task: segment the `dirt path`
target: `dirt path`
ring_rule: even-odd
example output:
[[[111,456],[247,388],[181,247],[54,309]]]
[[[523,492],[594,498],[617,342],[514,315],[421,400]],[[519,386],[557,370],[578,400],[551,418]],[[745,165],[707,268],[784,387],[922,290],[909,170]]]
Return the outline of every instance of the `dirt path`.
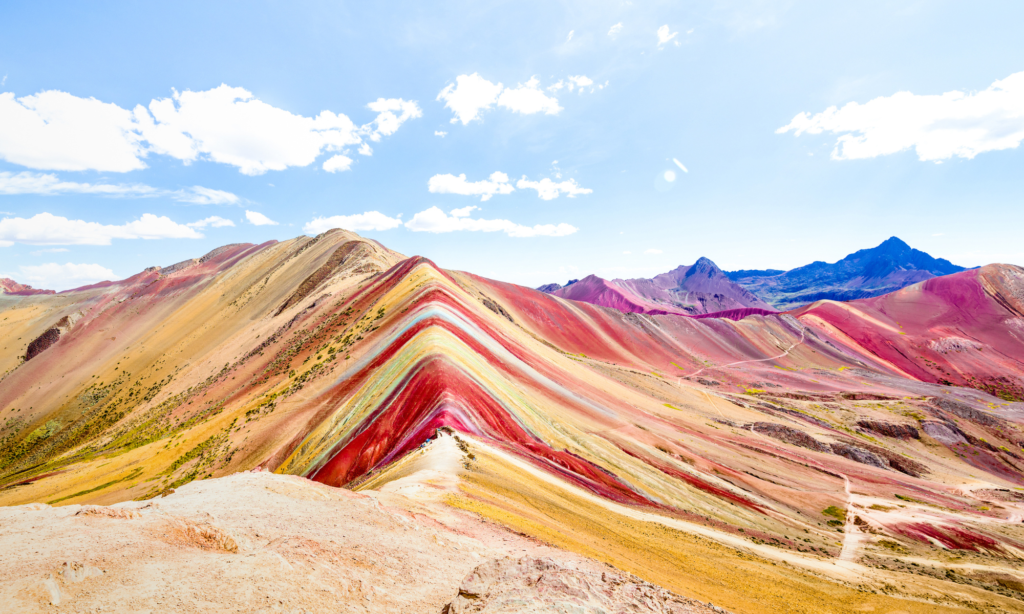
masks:
[[[796,347],[805,342],[805,328],[801,327],[801,339],[780,354],[767,358],[738,361],[724,365],[708,367],[704,367],[690,374],[681,376],[676,379],[691,378],[699,374],[708,369],[723,369],[732,367],[736,365],[750,363],[772,361],[786,356]]]

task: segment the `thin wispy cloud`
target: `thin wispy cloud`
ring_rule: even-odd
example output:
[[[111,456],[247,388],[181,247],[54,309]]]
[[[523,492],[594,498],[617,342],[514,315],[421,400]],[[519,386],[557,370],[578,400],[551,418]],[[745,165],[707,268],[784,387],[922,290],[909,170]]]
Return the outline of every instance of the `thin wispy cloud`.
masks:
[[[113,239],[200,239],[204,236],[191,226],[174,222],[168,217],[145,213],[135,220],[122,224],[105,224],[72,219],[43,212],[29,218],[7,217],[0,219],[0,246],[7,247],[17,243],[36,245],[110,245]]]
[[[941,162],[955,157],[971,159],[982,153],[1017,148],[1024,139],[1024,72],[1018,72],[995,82],[985,90],[972,93],[951,91],[938,95],[917,95],[906,91],[875,99],[863,104],[851,102],[841,107],[833,106],[818,114],[800,113],[788,124],[776,130],[777,135],[792,131],[796,136],[828,132],[840,135],[831,154],[833,160],[864,159],[893,154],[913,149],[921,161]]]
[[[338,215],[327,217],[317,217],[304,225],[303,232],[309,235],[317,235],[334,228],[339,228],[352,231],[380,231],[392,229],[401,225],[401,220],[396,217],[390,217],[378,211],[369,211],[364,213],[349,215]]]
[[[61,180],[54,174],[23,171],[18,173],[0,172],[0,195],[21,195],[28,194],[50,196],[73,193],[122,198],[145,198],[164,197],[184,203],[207,205],[226,205],[239,204],[242,199],[233,193],[199,186],[176,190],[162,189],[143,184],[130,184],[86,183]]]
[[[478,219],[469,217],[465,208],[453,210],[448,214],[436,206],[420,212],[405,224],[406,228],[415,232],[446,233],[461,231],[478,232],[502,232],[511,237],[521,238],[538,237],[561,237],[576,233],[576,228],[568,224],[542,224],[531,226],[521,225],[505,219]]]

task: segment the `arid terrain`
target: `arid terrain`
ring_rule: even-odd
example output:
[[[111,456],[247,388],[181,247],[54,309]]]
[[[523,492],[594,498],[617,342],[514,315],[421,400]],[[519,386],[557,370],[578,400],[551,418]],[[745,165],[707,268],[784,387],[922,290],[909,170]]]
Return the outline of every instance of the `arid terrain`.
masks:
[[[132,278],[56,294],[0,295],[0,515],[0,590],[14,611],[512,611],[515,604],[538,611],[575,611],[888,612],[1024,611],[1024,269],[1001,264],[935,277],[882,296],[848,302],[820,301],[790,311],[737,318],[630,313],[565,299],[410,258],[344,230],[277,243],[232,245],[171,267],[147,269]]]

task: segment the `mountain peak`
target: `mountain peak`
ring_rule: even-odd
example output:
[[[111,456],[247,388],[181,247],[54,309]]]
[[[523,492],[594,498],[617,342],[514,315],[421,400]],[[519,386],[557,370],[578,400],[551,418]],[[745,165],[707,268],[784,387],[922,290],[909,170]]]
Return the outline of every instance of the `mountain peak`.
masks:
[[[912,249],[907,243],[895,236],[894,235],[880,244],[876,249],[892,252],[893,251],[904,251]]]

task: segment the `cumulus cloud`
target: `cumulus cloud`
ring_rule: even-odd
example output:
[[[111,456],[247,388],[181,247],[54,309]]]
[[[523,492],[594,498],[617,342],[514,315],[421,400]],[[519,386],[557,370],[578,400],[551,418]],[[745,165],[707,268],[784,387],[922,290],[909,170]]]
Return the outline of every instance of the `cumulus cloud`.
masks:
[[[568,197],[573,198],[578,195],[583,195],[592,193],[592,189],[584,188],[578,185],[574,179],[570,179],[560,182],[555,182],[548,178],[545,178],[539,181],[530,181],[524,176],[516,182],[516,187],[523,189],[533,189],[537,191],[539,197],[543,200],[551,200],[556,198],[561,194],[566,194]]]
[[[252,224],[257,226],[274,225],[278,225],[278,222],[272,220],[263,214],[262,213],[246,210],[245,213],[246,219]]]
[[[467,217],[472,214],[473,211],[480,208],[476,206],[467,206],[465,207],[451,210],[449,215],[456,217]]]
[[[657,33],[659,47],[671,41],[677,37],[678,32],[670,32],[670,27],[666,24],[658,28]],[[679,41],[675,39],[675,45],[680,45]]]
[[[819,134],[825,131],[840,135],[831,156],[836,160],[862,159],[897,153],[913,148],[921,161],[941,161],[956,157],[971,159],[983,152],[1017,148],[1024,139],[1024,71],[995,82],[985,90],[968,94],[958,91],[952,91],[937,95],[916,95],[909,92],[900,92],[888,97],[880,97],[863,104],[852,102],[840,108],[833,106],[818,114],[800,113],[787,125],[775,130],[779,135],[792,130],[797,137],[804,133]]]
[[[379,231],[393,229],[402,224],[400,219],[390,217],[377,211],[371,211],[352,215],[339,215],[328,217],[317,217],[304,225],[303,232],[310,235],[317,235],[333,228],[340,228],[352,231],[360,231],[375,230]]]
[[[186,225],[193,228],[204,228],[208,226],[213,228],[224,227],[234,227],[235,225],[233,221],[217,216],[213,216],[187,224]]]
[[[464,209],[453,210],[450,215],[435,206],[418,213],[404,225],[407,229],[418,232],[444,233],[458,231],[503,232],[512,237],[525,237],[548,236],[555,237],[566,236],[574,233],[578,230],[571,225],[563,223],[555,225],[550,224],[530,226],[520,225],[505,219],[474,219],[467,216]]]
[[[112,239],[138,239],[203,238],[203,235],[187,225],[178,224],[166,217],[145,213],[137,220],[121,225],[108,225],[80,220],[74,220],[44,212],[28,218],[17,217],[0,219],[0,246],[9,246],[15,243],[42,245],[109,245]]]
[[[298,115],[262,102],[244,88],[222,85],[211,90],[174,92],[172,97],[152,100],[148,106],[138,105],[130,111],[114,104],[57,91],[46,91],[16,99],[13,93],[0,93],[0,159],[34,169],[49,170],[124,172],[147,167],[144,160],[150,153],[171,156],[188,164],[202,159],[236,166],[243,174],[256,175],[293,166],[309,166],[324,152],[335,152],[363,144],[365,138],[375,142],[394,133],[406,120],[423,116],[416,102],[383,98],[366,105],[378,115],[367,124],[358,127],[346,115],[324,110],[314,117]]]
[[[438,95],[436,100],[445,102],[445,108],[449,108],[454,114],[451,123],[461,122],[463,126],[476,119],[481,119],[480,113],[489,108],[496,102],[503,89],[501,82],[495,84],[485,79],[475,72],[471,75],[459,75],[456,79],[456,83],[447,85]]]
[[[507,174],[500,172],[493,172],[488,179],[474,182],[468,182],[465,173],[458,176],[450,174],[439,174],[432,177],[428,180],[428,189],[430,193],[447,194],[455,194],[471,196],[480,196],[481,201],[486,201],[496,194],[508,194],[514,191]]]
[[[50,263],[38,265],[26,265],[20,266],[21,274],[19,278],[30,285],[41,288],[61,290],[84,286],[103,281],[112,281],[120,279],[113,271],[98,264],[78,264],[69,262],[65,264]]]
[[[36,169],[79,171],[94,170],[109,172],[125,172],[146,167],[141,158],[143,150],[135,121],[131,112],[111,103],[105,103],[92,98],[80,98],[61,91],[46,91],[18,99],[10,92],[0,93],[0,158],[12,163]]]
[[[350,170],[353,160],[341,153],[330,158],[323,163],[322,168],[326,171],[332,173],[341,172]]]
[[[610,27],[608,34],[613,39],[617,37],[623,28],[623,23],[619,22]]]
[[[395,133],[401,125],[410,119],[422,117],[422,111],[415,101],[408,101],[401,99],[389,99],[379,98],[378,100],[367,105],[369,109],[378,113],[377,117],[362,128],[373,142],[379,142],[382,136],[389,136]]]
[[[539,82],[536,78],[532,78],[525,84],[520,84],[515,88],[506,88],[499,96],[497,104],[514,112],[525,114],[533,114],[542,112],[549,115],[556,114],[562,110],[556,98],[548,96],[539,88]]]
[[[447,85],[438,95],[437,100],[445,102],[445,107],[450,109],[453,113],[452,123],[460,122],[465,125],[474,120],[482,120],[482,113],[496,105],[521,114],[532,114],[541,113],[554,115],[563,110],[556,98],[547,94],[541,89],[539,81],[533,76],[524,84],[519,84],[514,88],[504,87],[502,83],[492,83],[476,73],[470,75],[459,75],[456,79],[456,83]],[[556,92],[564,87],[572,91],[576,88],[591,87],[591,91],[603,88],[606,84],[594,86],[593,80],[583,75],[579,75],[560,80],[546,89]],[[442,136],[446,133],[437,131],[435,135]]]
[[[151,197],[167,197],[182,202],[205,205],[214,204],[238,204],[241,199],[236,195],[229,192],[197,186],[179,190],[165,190],[142,184],[97,184],[66,181],[59,179],[56,175],[24,171],[18,173],[0,172],[0,195],[34,194],[39,195],[55,195],[67,193],[91,194],[109,197],[144,198]]]

